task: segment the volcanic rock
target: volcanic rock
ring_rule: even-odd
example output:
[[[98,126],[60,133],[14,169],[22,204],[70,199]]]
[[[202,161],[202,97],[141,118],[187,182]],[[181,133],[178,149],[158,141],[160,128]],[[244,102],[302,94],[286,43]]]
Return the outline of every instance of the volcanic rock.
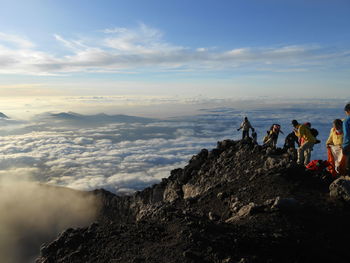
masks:
[[[84,228],[68,229],[52,242],[42,246],[41,254],[36,263],[61,262],[159,262],[173,263],[194,262],[206,263],[241,262],[349,262],[348,244],[342,240],[348,240],[349,234],[350,208],[346,201],[350,200],[349,181],[345,179],[335,181],[329,188],[330,180],[324,180],[305,171],[305,168],[296,164],[294,150],[271,149],[267,150],[246,140],[238,141],[226,140],[218,143],[217,148],[210,151],[204,149],[197,155],[193,156],[187,166],[171,171],[170,176],[159,183],[129,196],[117,196],[105,190],[96,190],[92,193],[101,199],[101,209],[96,222],[89,227]],[[332,195],[337,199],[329,198],[329,189]]]
[[[343,200],[347,202],[350,202],[350,177],[346,176],[345,177],[341,177],[332,182],[329,188],[331,197]]]

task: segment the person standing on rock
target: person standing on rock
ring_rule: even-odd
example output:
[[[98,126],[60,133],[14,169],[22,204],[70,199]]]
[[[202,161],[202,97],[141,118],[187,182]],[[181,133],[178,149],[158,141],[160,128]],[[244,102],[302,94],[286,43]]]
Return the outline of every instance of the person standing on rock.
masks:
[[[343,154],[342,154],[343,132],[343,124],[342,120],[336,118],[333,122],[333,126],[330,132],[330,134],[328,138],[326,143],[328,154],[328,161],[331,165],[328,169],[333,176],[335,177],[340,174],[344,174],[345,159]]]
[[[292,124],[294,128],[295,135],[299,138],[299,140],[301,143],[297,151],[298,155],[297,163],[301,165],[305,165],[305,166],[310,162],[311,156],[311,152],[315,143],[316,143],[316,139],[311,133],[309,128],[304,124],[299,124],[297,120],[292,120]]]
[[[249,138],[249,129],[255,130],[254,129],[251,125],[247,117],[245,117],[243,122],[241,123],[240,128],[237,129],[237,131],[241,130],[242,128],[242,139]]]
[[[346,167],[346,174],[350,176],[350,103],[348,103],[344,108],[345,113],[347,116],[347,117],[343,122],[343,138],[342,151],[345,157]]]
[[[270,146],[275,149],[276,149],[277,145],[277,142],[279,134],[280,133],[284,134],[281,129],[281,126],[278,124],[273,124],[265,137],[263,143],[264,143],[263,146]]]

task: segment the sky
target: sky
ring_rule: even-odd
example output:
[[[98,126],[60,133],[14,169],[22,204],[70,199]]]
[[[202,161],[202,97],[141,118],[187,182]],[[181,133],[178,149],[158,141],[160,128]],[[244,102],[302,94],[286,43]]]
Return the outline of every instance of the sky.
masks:
[[[229,98],[248,97],[337,98],[348,97],[350,74],[350,1],[334,0],[283,1],[271,0],[223,0],[179,1],[159,0],[138,1],[134,0],[102,1],[36,0],[26,1],[0,0],[0,97],[61,96],[144,96]]]

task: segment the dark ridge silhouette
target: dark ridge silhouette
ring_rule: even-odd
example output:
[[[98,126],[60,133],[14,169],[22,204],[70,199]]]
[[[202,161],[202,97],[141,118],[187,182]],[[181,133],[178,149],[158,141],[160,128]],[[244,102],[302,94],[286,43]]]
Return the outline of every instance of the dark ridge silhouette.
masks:
[[[0,112],[0,119],[9,119],[9,117],[3,113]]]
[[[120,114],[116,115],[108,115],[103,113],[92,115],[84,115],[72,112],[64,112],[56,113],[49,112],[43,113],[38,115],[34,117],[34,120],[54,121],[58,122],[62,122],[67,124],[80,125],[91,125],[98,124],[98,125],[110,123],[132,123],[136,122],[143,123],[147,123],[153,121],[153,119],[141,117],[124,115]]]

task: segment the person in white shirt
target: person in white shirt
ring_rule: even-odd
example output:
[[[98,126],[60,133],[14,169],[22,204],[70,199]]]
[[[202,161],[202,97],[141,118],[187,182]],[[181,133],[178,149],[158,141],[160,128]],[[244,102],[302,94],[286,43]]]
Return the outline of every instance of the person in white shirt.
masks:
[[[237,131],[241,130],[242,128],[242,139],[249,138],[249,129],[250,129],[254,130],[249,121],[247,117],[245,117],[243,122],[241,123],[240,128],[237,129]]]

